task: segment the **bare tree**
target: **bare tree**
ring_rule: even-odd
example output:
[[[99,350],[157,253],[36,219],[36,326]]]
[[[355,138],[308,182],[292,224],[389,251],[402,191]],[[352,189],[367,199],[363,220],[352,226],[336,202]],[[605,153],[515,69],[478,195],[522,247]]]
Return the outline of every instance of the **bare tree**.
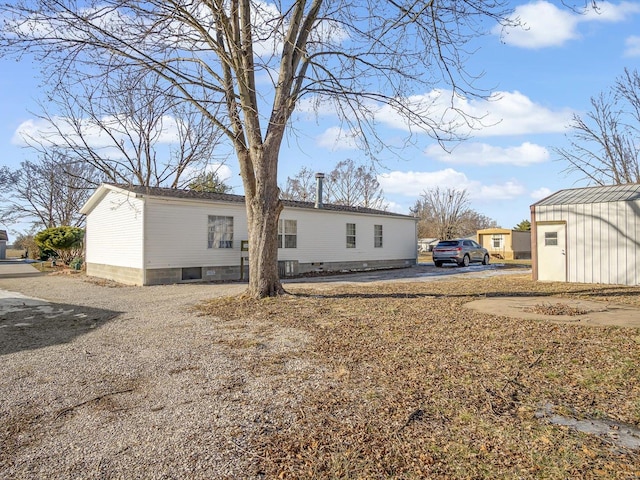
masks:
[[[495,220],[472,209],[468,209],[462,216],[460,223],[460,235],[470,235],[475,234],[478,230],[490,228],[497,228],[498,224]]]
[[[0,215],[6,222],[19,222],[30,220],[34,228],[46,228],[64,226],[78,227],[84,225],[84,216],[80,215],[79,211],[101,180],[99,173],[90,165],[83,162],[71,161],[58,152],[54,151],[40,157],[39,162],[23,161],[15,173],[15,181],[3,198]]]
[[[418,225],[418,236],[426,238],[450,239],[471,233],[466,229],[470,228],[467,221],[474,212],[469,207],[468,195],[466,190],[457,190],[452,188],[442,189],[436,187],[425,191],[412,209],[413,214],[419,218]]]
[[[309,202],[315,201],[316,193],[316,185],[315,172],[307,167],[302,167],[296,175],[292,177],[287,177],[286,185],[281,192],[281,198],[285,200],[293,200]]]
[[[28,135],[25,139],[30,146],[45,154],[49,150],[63,151],[69,159],[85,162],[102,173],[105,180],[115,183],[149,186],[183,187],[202,171],[212,159],[220,134],[216,126],[194,106],[177,98],[155,72],[139,71],[130,67],[114,68],[110,65],[111,72],[96,79],[88,78],[79,83],[72,77],[61,77],[52,87],[49,104],[38,117],[48,126],[42,130]]]
[[[583,116],[575,114],[570,125],[573,131],[568,135],[569,147],[554,149],[560,159],[568,164],[566,171],[579,173],[591,183],[599,185],[640,183],[640,77],[637,71],[625,70],[625,74],[617,79],[615,85],[610,91],[591,98],[591,110]]]
[[[0,169],[0,192],[10,189],[17,179],[17,172],[12,171],[8,166],[2,166]]]
[[[327,201],[333,204],[363,207],[377,209],[385,209],[384,197],[383,192],[377,179],[377,174],[373,165],[357,165],[352,159],[348,159],[339,162],[336,166],[329,174],[326,182],[327,194]]]
[[[277,271],[277,221],[282,208],[277,181],[278,154],[292,114],[302,98],[308,96],[311,103],[332,102],[342,120],[361,133],[362,147],[371,147],[376,138],[376,114],[383,107],[404,119],[414,132],[417,128],[439,139],[453,137],[457,124],[441,112],[434,97],[426,95],[419,103],[412,96],[448,85],[452,100],[455,95],[486,94],[473,86],[477,78],[464,70],[465,46],[487,26],[486,20],[504,21],[504,0],[457,0],[414,2],[300,0],[267,4],[257,0],[243,0],[195,2],[188,0],[88,0],[80,4],[74,0],[15,0],[0,7],[6,25],[0,44],[17,55],[28,50],[60,76],[71,77],[81,83],[113,71],[109,68],[96,69],[96,64],[107,67],[125,64],[156,73],[168,90],[198,108],[229,138],[235,151],[243,181],[248,220],[250,270],[249,295],[260,297],[284,293]],[[272,82],[258,84],[257,75]]]
[[[324,194],[323,202],[340,205],[378,209],[386,209],[383,192],[377,179],[376,171],[373,165],[357,165],[351,158],[339,162],[324,179]],[[294,177],[288,177],[286,186],[282,191],[282,199],[314,202],[316,197],[316,184],[315,173],[307,167],[302,167]]]

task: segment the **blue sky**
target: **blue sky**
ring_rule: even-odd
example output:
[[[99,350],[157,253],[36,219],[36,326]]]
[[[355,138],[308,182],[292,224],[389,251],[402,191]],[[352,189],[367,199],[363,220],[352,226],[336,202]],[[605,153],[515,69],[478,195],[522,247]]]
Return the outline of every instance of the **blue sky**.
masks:
[[[485,72],[479,84],[496,92],[490,101],[460,99],[460,105],[469,113],[485,117],[485,126],[469,131],[470,138],[446,151],[426,135],[418,135],[412,145],[402,149],[399,155],[383,154],[379,179],[391,211],[407,213],[421,193],[434,186],[466,189],[474,209],[496,220],[501,227],[510,228],[530,216],[529,206],[539,199],[559,189],[586,185],[577,177],[563,174],[566,165],[557,160],[551,148],[564,146],[568,125],[573,113],[581,114],[589,110],[590,98],[611,87],[624,68],[637,69],[640,62],[640,1],[599,2],[599,12],[589,11],[582,15],[563,6],[559,0],[511,3],[526,28],[504,30],[496,26],[491,33],[475,42],[479,48],[467,62],[467,70],[476,73]],[[3,74],[0,78],[0,147],[4,150],[3,163],[16,168],[22,160],[35,157],[30,150],[22,148],[21,131],[34,128],[39,92],[39,70],[28,61],[0,60]],[[281,186],[302,167],[328,172],[340,160],[366,161],[364,154],[356,149],[333,115],[321,115],[308,121],[303,112],[296,116],[297,130],[305,133],[287,139],[281,151],[279,177]],[[380,128],[379,135],[391,143],[405,132],[393,114],[382,111],[377,118]],[[236,162],[232,157],[223,170],[236,193],[243,194]],[[6,225],[12,231],[24,231],[27,225]],[[433,92],[411,92],[417,99],[428,96]]]

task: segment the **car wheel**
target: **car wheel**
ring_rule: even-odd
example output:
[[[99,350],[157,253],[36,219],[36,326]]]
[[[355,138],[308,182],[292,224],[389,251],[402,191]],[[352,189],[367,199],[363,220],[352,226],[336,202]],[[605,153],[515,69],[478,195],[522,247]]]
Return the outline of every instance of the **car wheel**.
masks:
[[[436,261],[434,262],[436,267],[441,268],[443,266],[443,262],[441,261]]]
[[[468,255],[465,255],[459,265],[459,266],[464,267],[468,267],[470,262],[470,259]]]
[[[488,254],[485,254],[482,263],[484,265],[488,265],[490,261],[490,258]]]

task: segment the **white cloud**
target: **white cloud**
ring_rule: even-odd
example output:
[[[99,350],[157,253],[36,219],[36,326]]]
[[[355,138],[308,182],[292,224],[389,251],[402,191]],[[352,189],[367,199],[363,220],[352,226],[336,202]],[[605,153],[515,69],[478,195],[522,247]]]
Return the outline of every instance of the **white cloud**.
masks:
[[[394,171],[379,175],[377,178],[385,194],[394,194],[409,197],[417,198],[426,190],[437,187],[444,189],[451,188],[459,190],[466,190],[471,200],[480,200],[487,202],[512,199],[524,194],[525,190],[521,184],[514,180],[509,181],[502,184],[484,185],[478,181],[471,180],[462,172],[447,167],[447,169],[431,172],[410,172]]]
[[[352,131],[346,131],[338,127],[330,127],[317,137],[316,138],[316,142],[318,146],[328,149],[331,151],[346,150],[354,150],[358,148],[358,141],[359,133]]]
[[[524,194],[525,190],[524,186],[515,181],[508,181],[503,184],[483,185],[476,189],[470,191],[470,197],[480,199],[486,202],[488,201],[503,200],[510,200],[518,197]]]
[[[625,43],[626,49],[625,47],[624,57],[640,57],[640,36],[631,36],[626,39]]]
[[[486,99],[470,99],[452,95],[450,91],[435,90],[429,93],[409,97],[407,101],[411,106],[412,111],[422,112],[442,125],[460,135],[479,137],[549,133],[560,133],[565,131],[574,111],[568,108],[553,110],[534,102],[525,95],[517,91],[510,92],[498,91]],[[390,106],[386,105],[378,109],[375,120],[390,127],[407,131],[411,130],[406,120],[397,113]],[[465,117],[459,112],[464,112]]]
[[[640,4],[633,2],[623,2],[616,4],[604,1],[598,3],[596,9],[590,6],[580,13],[568,8],[559,8],[547,1],[541,0],[516,7],[512,17],[519,25],[511,27],[503,27],[499,25],[493,28],[493,33],[501,36],[502,40],[507,44],[519,47],[532,49],[559,46],[569,41],[581,37],[578,28],[579,24],[585,22],[619,22],[628,19],[630,15],[640,12]]]
[[[584,14],[580,16],[580,21],[622,22],[626,20],[632,15],[640,12],[640,4],[636,1],[624,1],[616,4],[606,1],[598,1],[595,8],[590,7],[585,10]]]
[[[542,187],[538,189],[531,192],[530,197],[536,201],[546,197],[552,194],[554,192],[553,191],[546,187]]]
[[[561,9],[546,1],[539,1],[516,7],[512,17],[519,25],[512,27],[495,26],[492,33],[500,35],[503,41],[507,44],[525,48],[538,48],[561,45],[567,41],[576,38],[578,34],[576,28],[578,21],[577,15]]]
[[[126,118],[118,118],[111,116],[106,116],[99,119],[106,128],[110,128],[112,136],[106,134],[103,129],[97,125],[95,121],[86,119],[81,122],[81,127],[84,139],[81,141],[72,120],[62,117],[54,117],[55,127],[48,121],[41,119],[32,119],[25,121],[19,125],[12,138],[12,144],[22,146],[34,142],[46,145],[63,145],[67,142],[73,142],[77,144],[87,143],[89,147],[97,149],[114,147],[114,139],[123,145],[127,145],[131,141],[129,137],[135,132],[135,127],[128,128],[129,122]],[[179,141],[179,130],[184,127],[176,118],[169,116],[163,116],[159,131],[156,137],[157,144],[168,145]],[[123,132],[128,131],[128,135]]]
[[[377,178],[385,194],[397,194],[416,198],[422,194],[425,190],[436,187],[464,189],[468,187],[471,183],[464,173],[455,170],[450,168],[432,172],[418,172],[410,171],[406,172],[398,171],[394,171],[384,174],[380,174]]]
[[[385,203],[386,207],[386,210],[390,212],[402,214],[408,214],[409,210],[405,205],[402,205],[392,201],[390,201]]]
[[[486,165],[504,165],[527,166],[546,162],[549,158],[549,153],[547,149],[541,146],[527,142],[519,146],[505,148],[481,143],[464,143],[460,144],[449,153],[436,144],[430,146],[425,150],[425,154],[432,158],[441,161],[455,164]]]
[[[225,164],[215,163],[214,164],[210,164],[206,166],[204,170],[207,172],[212,172],[217,173],[218,179],[226,183],[233,177],[233,172],[231,168]]]

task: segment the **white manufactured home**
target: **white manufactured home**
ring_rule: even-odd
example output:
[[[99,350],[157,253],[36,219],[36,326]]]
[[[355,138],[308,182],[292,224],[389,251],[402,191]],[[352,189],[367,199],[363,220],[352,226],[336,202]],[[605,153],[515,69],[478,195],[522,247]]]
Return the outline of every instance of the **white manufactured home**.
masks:
[[[604,186],[561,190],[531,206],[533,276],[535,280],[634,285],[640,284],[640,183],[626,185]]]
[[[147,285],[202,281],[236,280],[248,277],[247,244],[248,233],[244,197],[237,195],[206,193],[183,190],[102,184],[80,210],[86,215],[85,260],[88,275],[135,285]],[[416,221],[414,217],[370,209],[304,202],[283,201],[284,208],[280,215],[278,240],[279,244],[278,257],[280,276],[286,276],[317,272],[346,271],[408,267],[417,264]]]

